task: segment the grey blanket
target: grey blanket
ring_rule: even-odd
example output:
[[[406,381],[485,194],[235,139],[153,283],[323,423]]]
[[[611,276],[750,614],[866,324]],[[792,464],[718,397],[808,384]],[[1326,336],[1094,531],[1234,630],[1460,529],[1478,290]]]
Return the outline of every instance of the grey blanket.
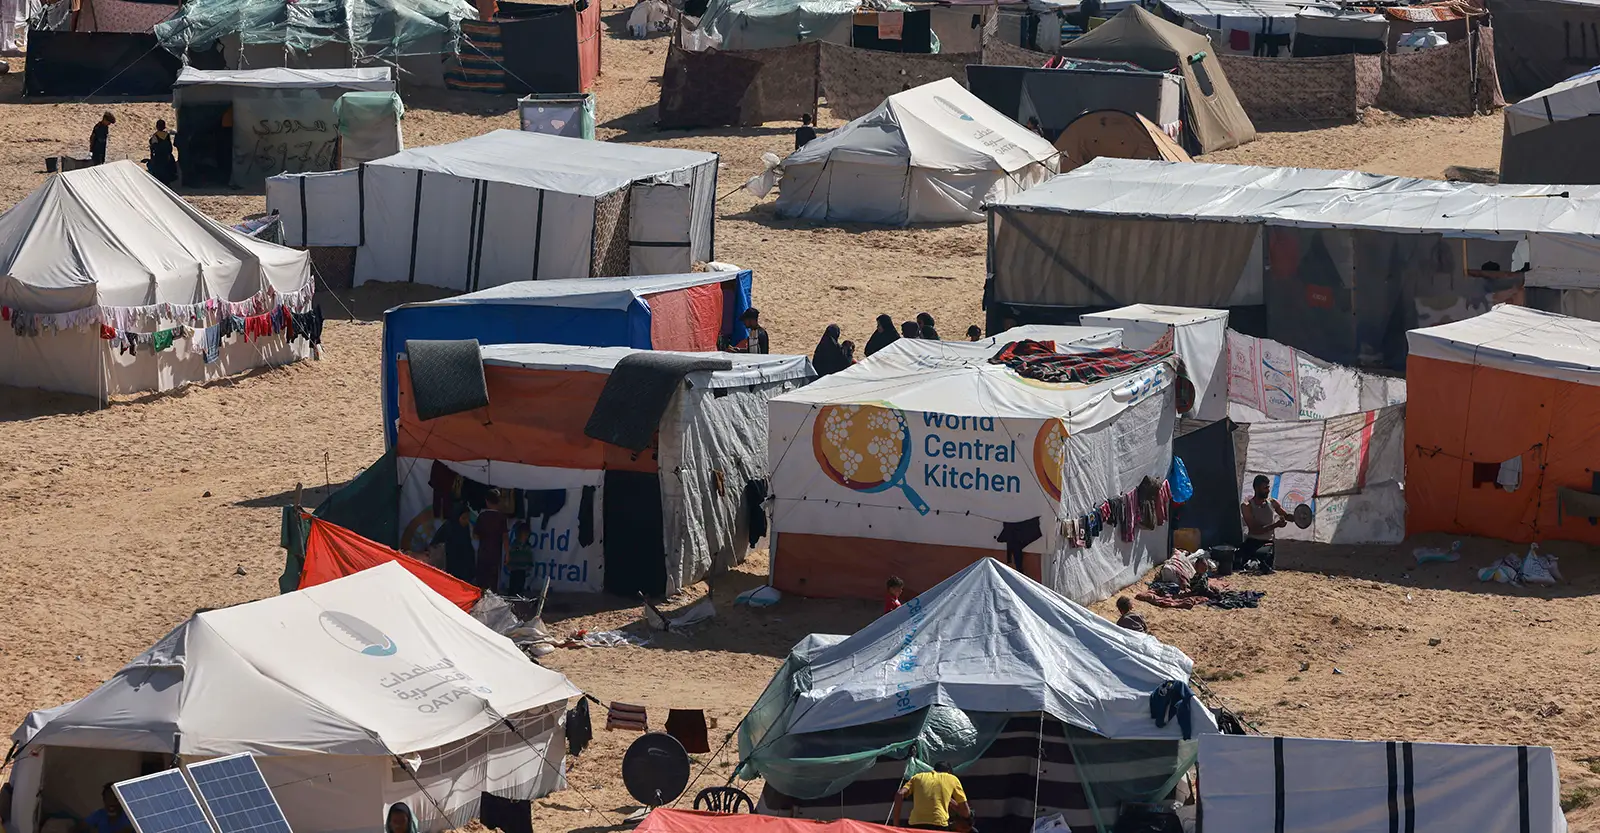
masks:
[[[485,407],[489,404],[480,346],[475,339],[465,340],[406,340],[405,345],[415,407],[418,417],[424,421],[447,415]]]
[[[619,361],[608,378],[585,427],[585,434],[592,438],[638,452],[649,446],[672,399],[689,373],[732,369],[731,360],[687,356],[645,351],[628,355]]]

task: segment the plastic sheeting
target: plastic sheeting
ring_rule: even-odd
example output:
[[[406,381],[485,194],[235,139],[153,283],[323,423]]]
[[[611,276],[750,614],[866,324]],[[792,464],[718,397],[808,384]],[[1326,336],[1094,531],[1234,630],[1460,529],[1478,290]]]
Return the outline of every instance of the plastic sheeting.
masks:
[[[1185,370],[1196,391],[1196,406],[1186,415],[1193,419],[1213,421],[1225,418],[1228,412],[1228,366],[1229,347],[1228,312],[1221,310],[1136,304],[1126,307],[1079,317],[1084,326],[1116,327],[1123,330],[1123,347],[1136,350],[1148,349],[1169,332],[1174,335],[1174,351],[1185,362]]]
[[[465,0],[401,0],[394,2],[363,0],[195,0],[184,5],[173,18],[154,27],[165,49],[180,55],[192,50],[206,51],[220,40],[235,36],[242,45],[278,45],[302,53],[330,44],[348,45],[353,64],[355,58],[390,58],[411,54],[453,52],[462,20],[477,18],[477,9]]]
[[[686,33],[686,40],[695,52],[711,47],[733,50],[758,49],[786,46],[808,41],[827,41],[843,45],[851,43],[852,17],[862,0],[713,0],[708,5],[697,29]],[[894,3],[893,7],[908,11],[910,6]]]
[[[982,204],[1017,193],[1042,181],[1056,171],[1058,152],[1048,142],[992,109],[948,77],[889,97],[875,110],[793,152],[784,162],[777,214],[811,219],[899,224],[919,222],[976,222],[983,219]]]
[[[1204,786],[1204,817],[1208,828],[1230,830],[1274,829],[1288,833],[1359,833],[1383,828],[1398,829],[1403,817],[1406,830],[1418,833],[1453,833],[1464,830],[1564,833],[1568,828],[1561,806],[1560,782],[1553,749],[1542,747],[1284,738],[1217,734],[1199,738],[1199,764]]]
[[[1439,326],[1414,330],[1408,333],[1408,345],[1413,356],[1505,370],[1515,373],[1588,385],[1600,385],[1600,323],[1509,305],[1497,305],[1486,315]]]
[[[1260,339],[1230,330],[1227,334],[1228,378],[1228,416],[1236,422],[1249,423],[1277,420],[1321,419],[1372,410],[1406,402],[1406,383],[1404,378],[1366,373],[1319,359],[1311,354],[1268,339]]]

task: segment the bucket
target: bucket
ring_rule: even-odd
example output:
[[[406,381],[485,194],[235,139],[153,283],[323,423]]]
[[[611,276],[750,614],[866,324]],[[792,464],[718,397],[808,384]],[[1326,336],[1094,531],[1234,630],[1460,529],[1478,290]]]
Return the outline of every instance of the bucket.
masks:
[[[1201,533],[1198,528],[1189,527],[1185,528],[1178,528],[1173,531],[1173,547],[1186,552],[1194,552],[1201,548]]]
[[[1229,575],[1234,571],[1237,551],[1237,547],[1226,545],[1218,545],[1211,548],[1208,552],[1208,557],[1216,566],[1216,575],[1221,576]]]

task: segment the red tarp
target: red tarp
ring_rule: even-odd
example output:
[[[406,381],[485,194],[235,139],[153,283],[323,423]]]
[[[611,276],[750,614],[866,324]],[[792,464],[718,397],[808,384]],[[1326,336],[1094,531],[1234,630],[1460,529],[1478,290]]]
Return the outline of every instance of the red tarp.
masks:
[[[347,529],[315,517],[309,517],[310,526],[305,547],[304,564],[298,590],[325,583],[391,561],[395,561],[445,598],[469,613],[483,594],[480,589],[403,553],[367,539]]]
[[[662,808],[651,811],[637,827],[638,833],[905,833],[900,829],[871,823],[849,820],[821,821],[752,814],[719,815],[692,811],[676,810]]]

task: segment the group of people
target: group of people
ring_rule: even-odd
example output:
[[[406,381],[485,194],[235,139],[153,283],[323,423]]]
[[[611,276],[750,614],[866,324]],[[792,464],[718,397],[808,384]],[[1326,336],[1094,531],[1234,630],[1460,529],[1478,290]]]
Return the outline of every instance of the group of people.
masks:
[[[145,161],[148,172],[164,184],[170,186],[178,181],[178,171],[175,155],[174,134],[168,130],[165,121],[157,119],[155,129],[148,140],[149,156]],[[116,124],[116,115],[107,110],[91,131],[90,144],[90,153],[92,164],[98,167],[106,162],[111,127]]]
[[[870,356],[902,338],[930,340],[942,340],[933,317],[929,313],[921,312],[912,320],[902,322],[897,329],[891,316],[883,313],[877,316],[875,329],[866,344],[863,352],[865,356]],[[829,324],[825,330],[813,354],[812,363],[819,377],[845,370],[856,362],[856,345],[854,341],[841,339],[842,331],[838,324]],[[979,341],[983,336],[982,329],[975,324],[966,330],[967,341]]]

